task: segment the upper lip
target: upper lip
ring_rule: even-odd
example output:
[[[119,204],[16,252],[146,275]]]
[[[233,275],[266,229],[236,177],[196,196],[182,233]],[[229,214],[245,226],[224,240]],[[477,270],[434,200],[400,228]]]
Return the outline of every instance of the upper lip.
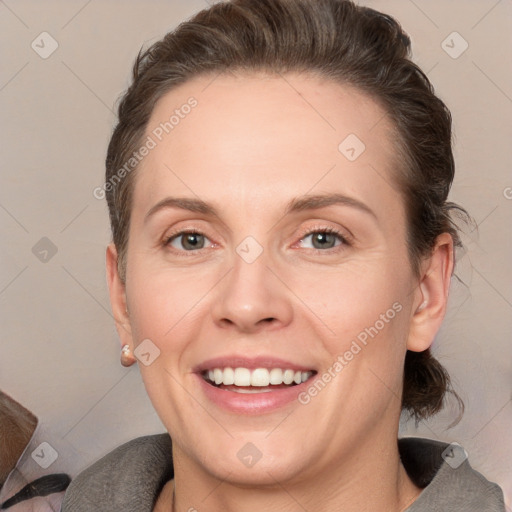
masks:
[[[206,360],[195,367],[194,371],[198,373],[217,368],[246,368],[251,369],[262,368],[273,369],[271,368],[290,369],[296,371],[315,371],[312,366],[302,364],[279,358],[272,356],[262,355],[251,357],[236,355],[227,355]]]

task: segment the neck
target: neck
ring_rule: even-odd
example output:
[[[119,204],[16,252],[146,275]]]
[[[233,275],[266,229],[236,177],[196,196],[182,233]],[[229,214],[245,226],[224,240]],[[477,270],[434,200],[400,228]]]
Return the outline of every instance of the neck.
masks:
[[[383,444],[381,439],[372,440],[364,445],[358,445],[357,449],[343,457],[343,464],[338,461],[330,467],[324,467],[324,471],[306,479],[278,482],[263,486],[245,486],[229,483],[227,474],[225,480],[212,475],[186,457],[177,446],[173,450],[173,458],[175,462],[175,480],[168,482],[161,494],[155,511],[191,512],[203,510],[229,512],[238,512],[243,507],[244,512],[259,512],[263,510],[278,510],[284,512],[295,512],[299,509],[327,512],[339,511],[341,506],[344,512],[359,512],[363,510],[371,510],[375,512],[401,512],[411,505],[421,491],[410,479],[400,461],[396,436],[391,443]],[[390,446],[384,450],[382,446]]]

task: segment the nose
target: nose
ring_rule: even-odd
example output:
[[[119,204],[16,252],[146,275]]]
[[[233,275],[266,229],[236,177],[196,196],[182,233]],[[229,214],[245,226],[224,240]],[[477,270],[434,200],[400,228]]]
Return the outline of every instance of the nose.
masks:
[[[264,252],[255,262],[248,263],[236,255],[233,268],[222,280],[217,289],[212,308],[213,321],[220,327],[226,329],[233,329],[243,333],[254,333],[264,330],[272,330],[281,328],[289,324],[293,318],[292,294],[279,277],[279,272],[270,268]]]

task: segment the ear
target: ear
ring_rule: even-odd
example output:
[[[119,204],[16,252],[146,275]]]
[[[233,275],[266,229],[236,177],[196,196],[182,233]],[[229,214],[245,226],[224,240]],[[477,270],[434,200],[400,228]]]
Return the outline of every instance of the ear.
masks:
[[[128,314],[125,287],[119,275],[118,266],[118,254],[115,245],[112,243],[108,245],[106,252],[106,263],[107,279],[109,290],[110,300],[118,334],[120,338],[122,346],[128,344],[132,352],[134,350],[131,327]]]
[[[423,262],[419,284],[415,294],[411,324],[407,345],[407,349],[416,352],[422,352],[430,347],[440,327],[445,315],[451,278],[454,263],[453,238],[447,233],[443,233],[436,239],[436,244],[430,257]]]

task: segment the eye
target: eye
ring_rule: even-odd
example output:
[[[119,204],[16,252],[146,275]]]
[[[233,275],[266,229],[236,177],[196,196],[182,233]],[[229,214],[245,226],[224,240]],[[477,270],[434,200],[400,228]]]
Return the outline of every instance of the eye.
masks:
[[[334,229],[322,229],[309,232],[301,239],[300,243],[301,247],[310,248],[317,250],[325,250],[332,249],[343,244],[348,245],[347,241],[343,235]],[[310,239],[309,245],[305,241]]]
[[[198,232],[192,231],[184,231],[171,236],[166,240],[165,245],[169,245],[176,249],[188,251],[188,252],[205,248],[207,240],[211,244],[208,238],[204,235]]]

